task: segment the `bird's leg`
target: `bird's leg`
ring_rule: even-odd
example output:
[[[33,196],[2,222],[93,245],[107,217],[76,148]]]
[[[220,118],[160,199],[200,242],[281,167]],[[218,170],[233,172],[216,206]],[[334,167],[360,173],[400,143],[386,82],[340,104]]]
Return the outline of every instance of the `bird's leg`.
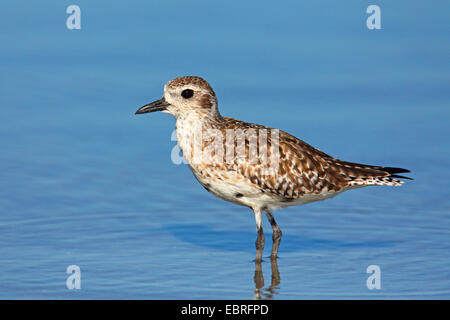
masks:
[[[257,261],[261,261],[265,242],[265,239],[263,231],[262,226],[257,230],[257,238],[255,243],[256,251],[256,256],[255,260]]]
[[[268,219],[272,227],[273,231],[273,236],[272,234],[273,241],[271,257],[271,259],[275,259],[277,258],[277,254],[281,239],[282,235],[282,231],[281,230],[277,224],[270,210],[266,210],[265,212]]]
[[[265,239],[262,224],[262,211],[260,210],[254,210],[256,226],[257,226],[257,238],[255,243],[256,251],[256,256],[255,260],[257,261],[261,261],[265,242]]]

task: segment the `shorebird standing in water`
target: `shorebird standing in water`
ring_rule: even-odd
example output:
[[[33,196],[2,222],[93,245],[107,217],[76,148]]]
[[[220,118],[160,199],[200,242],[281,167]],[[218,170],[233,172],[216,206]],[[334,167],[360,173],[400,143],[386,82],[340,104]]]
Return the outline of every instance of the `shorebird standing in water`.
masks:
[[[389,167],[367,165],[343,161],[332,157],[284,131],[220,116],[217,99],[212,87],[203,79],[195,76],[184,76],[172,80],[165,84],[163,98],[137,109],[136,114],[140,114],[158,111],[170,114],[176,118],[176,132],[178,144],[192,172],[203,187],[217,197],[241,205],[249,207],[253,210],[257,229],[256,250],[256,261],[261,260],[265,241],[262,224],[262,212],[266,215],[273,229],[272,259],[276,258],[282,233],[272,214],[275,209],[322,200],[333,197],[344,191],[365,186],[377,185],[400,186],[403,182],[399,178],[408,178],[396,174],[410,171],[405,169]]]

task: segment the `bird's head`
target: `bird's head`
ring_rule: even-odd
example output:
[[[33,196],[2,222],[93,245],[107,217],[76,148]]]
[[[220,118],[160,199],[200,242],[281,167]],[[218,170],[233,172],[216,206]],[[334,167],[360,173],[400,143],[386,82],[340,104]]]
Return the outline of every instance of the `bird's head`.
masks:
[[[213,117],[220,117],[217,106],[217,98],[212,88],[206,80],[196,76],[182,76],[174,79],[166,83],[164,87],[164,94],[161,99],[145,105],[137,110],[135,114],[140,114],[158,111],[161,111],[173,115],[176,119],[194,115],[202,118],[206,116]]]

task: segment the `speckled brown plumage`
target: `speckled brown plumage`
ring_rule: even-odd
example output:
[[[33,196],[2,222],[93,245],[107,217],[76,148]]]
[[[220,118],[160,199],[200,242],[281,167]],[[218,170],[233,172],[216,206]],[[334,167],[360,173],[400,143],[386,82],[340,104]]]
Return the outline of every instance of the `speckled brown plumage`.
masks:
[[[268,164],[256,163],[249,163],[249,138],[244,134],[246,147],[246,162],[238,164],[236,155],[232,163],[227,163],[224,158],[220,163],[212,163],[204,162],[198,165],[198,171],[206,175],[211,170],[236,171],[250,182],[265,192],[284,198],[284,201],[290,201],[303,196],[308,193],[319,194],[331,192],[339,192],[349,188],[367,185],[388,185],[397,186],[402,184],[403,182],[393,177],[391,168],[381,167],[348,162],[337,159],[311,146],[305,142],[283,131],[279,131],[279,142],[280,162],[277,170],[273,176],[267,176],[260,173],[262,168],[267,168]],[[212,128],[220,130],[222,137],[226,137],[226,130],[234,130],[263,129],[269,132],[274,129],[260,125],[243,122],[232,118],[224,117],[217,121],[213,121],[202,127],[205,131]],[[214,140],[210,140],[203,143],[203,152]],[[270,134],[268,134],[268,148],[270,151]],[[237,147],[237,141],[234,140],[234,151]],[[406,172],[398,168],[396,172]]]

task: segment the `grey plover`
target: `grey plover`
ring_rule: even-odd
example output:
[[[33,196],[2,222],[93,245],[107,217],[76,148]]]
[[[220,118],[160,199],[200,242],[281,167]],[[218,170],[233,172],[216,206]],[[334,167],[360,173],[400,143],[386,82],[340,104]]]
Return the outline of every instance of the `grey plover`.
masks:
[[[305,142],[283,131],[222,116],[219,112],[216,94],[208,82],[198,76],[183,76],[165,83],[163,97],[138,109],[135,114],[141,114],[158,111],[170,114],[176,118],[176,130],[177,142],[193,174],[204,188],[219,198],[253,209],[257,229],[256,250],[256,261],[261,259],[265,241],[262,225],[262,213],[265,213],[273,229],[273,241],[271,258],[276,258],[282,233],[275,220],[272,213],[275,209],[331,198],[344,191],[365,186],[377,185],[400,186],[403,182],[398,178],[411,179],[397,174],[410,171],[400,168],[366,165],[339,160],[311,146]]]

